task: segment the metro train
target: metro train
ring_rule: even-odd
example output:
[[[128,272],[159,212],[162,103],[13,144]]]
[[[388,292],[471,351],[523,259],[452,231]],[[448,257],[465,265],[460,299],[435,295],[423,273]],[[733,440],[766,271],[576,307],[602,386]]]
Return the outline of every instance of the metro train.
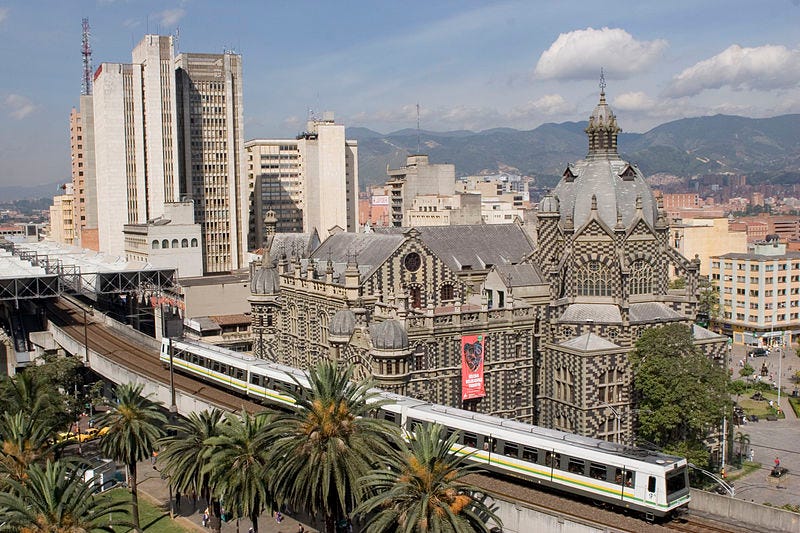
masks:
[[[380,390],[380,397],[391,401],[375,414],[411,433],[418,424],[438,423],[460,434],[456,454],[472,454],[470,459],[486,470],[603,502],[612,506],[642,513],[649,519],[676,514],[687,507],[690,500],[687,459],[648,450],[548,429],[515,421],[434,404]],[[194,341],[164,339],[159,359],[168,369],[171,358],[174,369],[257,400],[287,406],[294,404],[290,391],[301,393],[308,383],[305,373],[294,368],[257,359],[249,355]]]

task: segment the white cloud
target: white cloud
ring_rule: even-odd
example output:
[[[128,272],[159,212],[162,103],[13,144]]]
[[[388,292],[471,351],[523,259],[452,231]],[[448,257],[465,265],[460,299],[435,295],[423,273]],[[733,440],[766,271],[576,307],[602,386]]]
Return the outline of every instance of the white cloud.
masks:
[[[140,25],[141,21],[137,19],[131,18],[130,18],[123,21],[122,25],[127,28],[134,28]]]
[[[800,49],[791,50],[781,45],[766,45],[758,47],[746,48],[734,44],[719,54],[693,65],[674,77],[666,92],[667,96],[675,97],[696,95],[707,89],[718,89],[726,86],[736,90],[766,90],[796,87],[800,78]]]
[[[556,40],[539,58],[534,73],[540,79],[596,79],[602,66],[612,78],[624,79],[651,66],[661,55],[668,44],[666,40],[638,41],[624,29],[604,27],[598,30],[590,28],[560,34]]]
[[[515,109],[515,113],[522,115],[528,115],[532,114],[549,116],[574,112],[575,106],[566,101],[560,94],[548,94],[527,103]]]
[[[159,12],[154,15],[156,19],[161,25],[169,27],[174,26],[186,15],[186,10],[182,8],[176,8],[174,9],[170,9]]]
[[[645,94],[644,92],[639,91],[637,92],[630,92],[621,94],[614,98],[612,105],[615,110],[617,109],[623,111],[635,111],[639,112],[652,110],[657,106],[656,101]]]
[[[9,115],[18,120],[20,120],[26,117],[36,110],[37,106],[28,98],[24,96],[15,94],[8,94],[3,101],[3,107],[7,110]]]
[[[0,7],[0,23],[4,22],[8,17],[9,11],[9,9],[4,7]]]

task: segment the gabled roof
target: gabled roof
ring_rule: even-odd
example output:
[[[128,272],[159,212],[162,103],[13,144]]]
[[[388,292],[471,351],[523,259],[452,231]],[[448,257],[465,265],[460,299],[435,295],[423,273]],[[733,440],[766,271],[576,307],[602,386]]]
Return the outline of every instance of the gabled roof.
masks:
[[[521,227],[516,224],[480,224],[469,225],[416,227],[421,241],[450,268],[457,272],[467,270],[483,270],[493,266],[519,263],[533,251],[532,244]],[[375,228],[375,233],[394,233],[408,231],[408,228]]]
[[[699,340],[712,340],[721,339],[725,338],[725,336],[713,332],[696,324],[692,324],[692,334],[694,339]]]
[[[359,265],[359,270],[362,275],[369,276],[381,265],[385,262],[403,241],[405,237],[401,234],[388,234],[375,232],[367,233],[349,233],[341,232],[327,238],[311,255],[311,259],[317,261],[323,268],[329,259],[335,266],[335,271],[344,270],[344,266],[352,256]]]
[[[604,338],[592,333],[588,333],[559,343],[558,346],[572,350],[587,351],[610,350],[620,349],[620,346]]]
[[[499,265],[494,268],[506,287],[519,287],[543,284],[547,284],[537,266],[533,264],[518,264],[516,265]]]
[[[658,302],[645,302],[643,303],[636,303],[630,304],[630,322],[653,322],[659,320],[668,320],[685,319],[688,318],[662,303]]]
[[[560,318],[559,322],[583,322],[608,323],[617,324],[622,322],[621,314],[617,305],[611,304],[596,304],[576,303],[569,305]]]

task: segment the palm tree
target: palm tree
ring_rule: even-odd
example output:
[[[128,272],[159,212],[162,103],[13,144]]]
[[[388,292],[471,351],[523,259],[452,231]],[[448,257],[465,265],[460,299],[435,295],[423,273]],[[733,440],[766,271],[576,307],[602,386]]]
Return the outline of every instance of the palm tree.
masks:
[[[143,384],[123,384],[116,388],[117,404],[100,418],[100,425],[110,427],[109,431],[100,439],[100,449],[106,456],[126,465],[130,487],[133,525],[137,532],[141,531],[139,521],[136,463],[152,456],[158,440],[164,433],[163,428],[168,420],[159,410],[159,405],[146,397],[141,396]]]
[[[264,414],[250,415],[244,410],[240,416],[228,415],[219,436],[209,438],[206,442],[205,459],[207,463],[203,470],[203,475],[209,475],[213,492],[224,501],[229,510],[238,518],[244,516],[250,519],[254,532],[258,533],[258,517],[272,501],[268,483],[267,462],[268,451],[263,444],[263,434],[267,426],[267,418]]]
[[[0,484],[8,480],[15,480],[23,483],[27,477],[29,468],[32,464],[53,458],[54,445],[52,444],[53,432],[52,428],[39,420],[21,412],[13,414],[6,412],[0,416],[0,466]]]
[[[0,493],[0,508],[2,515],[0,522],[0,531],[7,531],[33,533],[70,533],[113,532],[111,513],[118,513],[123,517],[128,515],[125,503],[94,495],[95,488],[83,480],[81,471],[68,463],[48,461],[44,466],[32,465],[29,469],[25,482],[13,479],[8,481],[10,490]],[[130,526],[126,521],[116,521],[117,525]]]
[[[739,464],[741,467],[743,460],[743,456],[745,452],[749,447],[751,441],[748,433],[737,432],[735,438],[739,445]]]
[[[333,532],[337,517],[341,518],[353,509],[362,496],[363,490],[359,480],[377,466],[400,440],[397,428],[387,421],[370,417],[370,412],[382,405],[369,382],[352,383],[353,367],[338,368],[335,362],[323,361],[308,372],[309,390],[298,387],[296,392],[290,393],[296,402],[290,412],[276,412],[266,433],[266,444],[270,449],[269,463],[273,492],[277,500],[298,509],[303,508],[312,514],[323,513],[327,531]]]
[[[170,481],[177,490],[187,494],[193,491],[197,494],[209,505],[210,493],[209,473],[204,472],[204,468],[208,461],[205,451],[211,445],[205,444],[208,440],[221,434],[223,412],[216,408],[198,413],[191,413],[188,418],[174,425],[166,426],[173,434],[160,439],[159,444],[161,450],[158,457],[158,462],[162,467],[162,472],[169,477]]]
[[[474,471],[475,467],[465,463],[470,455],[453,453],[458,437],[457,432],[445,439],[444,427],[434,424],[417,429],[410,443],[392,456],[390,469],[378,470],[365,477],[362,481],[375,495],[361,504],[357,510],[358,514],[369,516],[365,531],[369,533],[411,532],[488,532],[487,520],[491,519],[501,526],[500,520],[478,495],[483,494],[479,489],[462,481],[463,476]]]
[[[34,419],[38,419],[49,425],[55,426],[67,419],[67,411],[64,399],[52,385],[37,378],[33,372],[28,371],[19,374],[13,378],[5,381],[0,389],[0,405],[3,411],[13,413],[23,413]]]

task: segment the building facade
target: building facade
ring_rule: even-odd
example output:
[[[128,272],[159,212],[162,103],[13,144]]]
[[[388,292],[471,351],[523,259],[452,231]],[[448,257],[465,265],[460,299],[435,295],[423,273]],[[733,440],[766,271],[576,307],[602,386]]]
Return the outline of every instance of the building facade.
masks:
[[[748,240],[746,231],[732,229],[727,217],[712,218],[678,219],[670,223],[671,244],[686,258],[698,258],[700,262],[700,275],[708,278],[711,274],[711,257],[727,253],[746,253],[748,249]]]
[[[73,221],[75,221],[76,231],[75,243],[83,247],[97,251],[99,250],[97,227],[97,200],[95,170],[95,156],[93,114],[93,101],[91,95],[81,95],[78,109],[73,108],[70,115],[70,143],[72,184],[75,196]]]
[[[74,189],[72,183],[68,183],[63,186],[64,193],[53,198],[53,205],[49,208],[50,216],[50,239],[57,242],[69,245],[76,244],[75,201]]]
[[[195,221],[202,226],[203,271],[207,273],[229,272],[245,267],[245,255],[247,251],[249,220],[248,192],[245,183],[242,66],[242,56],[233,53],[215,54],[182,53],[175,59],[176,98],[179,152],[181,156],[180,178],[184,195],[194,201]]]
[[[720,321],[724,333],[732,337],[734,343],[751,345],[766,346],[784,337],[794,343],[800,335],[800,252],[786,252],[786,245],[775,240],[757,243],[752,252],[723,254],[711,258],[712,282],[719,287]]]
[[[452,196],[455,192],[455,168],[453,164],[431,164],[427,155],[408,155],[405,166],[395,169],[388,169],[388,180],[386,185],[390,187],[391,226],[402,227],[404,220],[404,213],[411,208],[413,200],[419,195],[433,195]]]
[[[695,314],[699,263],[685,258],[671,246],[666,218],[640,171],[617,155],[617,121],[602,95],[588,126],[589,150],[586,158],[567,166],[557,188],[541,200],[531,239],[519,223],[513,224],[374,229],[367,233],[330,235],[308,258],[293,257],[268,245],[259,267],[253,270],[251,304],[256,356],[306,369],[323,357],[354,364],[360,376],[372,375],[380,387],[433,402],[619,442],[630,442],[635,424],[635,403],[631,393],[633,378],[627,355],[645,329],[678,322],[692,327],[697,346],[721,363],[726,352],[726,338],[692,324]],[[687,281],[685,290],[669,290],[669,270],[677,270]],[[398,177],[400,195],[406,182]]]

